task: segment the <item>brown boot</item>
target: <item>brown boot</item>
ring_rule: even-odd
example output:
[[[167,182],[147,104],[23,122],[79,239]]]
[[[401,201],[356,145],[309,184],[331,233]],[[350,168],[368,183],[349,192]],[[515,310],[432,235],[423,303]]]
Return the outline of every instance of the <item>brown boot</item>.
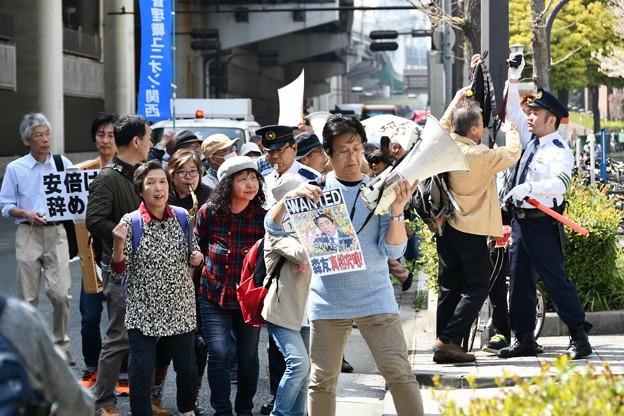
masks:
[[[444,342],[439,338],[437,338],[433,346],[434,354],[433,361],[437,363],[467,362],[474,362],[475,358],[474,354],[465,352],[459,345],[452,342]]]
[[[159,398],[154,396],[152,396],[151,401],[152,412],[153,416],[172,416],[173,414],[172,412],[164,408],[161,403]]]

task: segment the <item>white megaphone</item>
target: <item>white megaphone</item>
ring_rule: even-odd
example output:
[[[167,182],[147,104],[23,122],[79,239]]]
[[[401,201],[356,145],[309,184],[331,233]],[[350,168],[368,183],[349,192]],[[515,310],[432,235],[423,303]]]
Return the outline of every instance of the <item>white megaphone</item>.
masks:
[[[469,166],[463,154],[450,136],[433,116],[429,115],[420,139],[404,157],[398,165],[392,168],[388,168],[380,175],[367,184],[362,185],[360,194],[365,205],[379,215],[387,213],[389,208],[396,198],[393,188],[400,179],[407,179],[410,185],[414,184],[416,180],[421,180],[443,172],[460,170],[469,171]]]

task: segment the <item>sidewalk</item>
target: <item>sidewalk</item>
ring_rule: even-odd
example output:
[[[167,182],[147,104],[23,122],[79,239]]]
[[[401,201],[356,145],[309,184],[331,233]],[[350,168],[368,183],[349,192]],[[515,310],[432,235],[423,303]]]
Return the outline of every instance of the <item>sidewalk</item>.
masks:
[[[432,361],[433,353],[431,349],[435,338],[435,299],[429,299],[427,308],[419,312],[414,312],[411,305],[416,289],[415,287],[400,295],[400,311],[413,369],[421,386],[426,415],[440,415],[438,404],[432,394],[433,377],[438,375],[442,386],[452,389],[449,396],[459,403],[468,403],[473,396],[488,397],[501,394],[504,390],[496,386],[495,380],[505,372],[517,375],[523,379],[527,379],[539,374],[542,363],[551,363],[556,357],[557,353],[566,349],[570,341],[567,335],[545,336],[538,338],[546,353],[534,357],[523,357],[504,360],[490,354],[480,351],[480,339],[475,341],[474,350],[477,362],[457,364],[436,364]],[[362,416],[377,415],[391,416],[396,414],[391,395],[388,390],[381,396],[385,383],[377,370],[372,374],[343,374],[339,380],[337,414]],[[610,335],[590,335],[590,341],[594,350],[593,354],[585,359],[573,361],[575,366],[582,367],[591,364],[600,369],[603,362],[608,362],[613,374],[624,374],[624,326],[621,322],[621,314],[591,314],[588,318],[596,328],[607,329],[620,334]],[[358,333],[355,328],[346,352],[348,360],[350,351],[356,351],[360,354],[366,354],[371,361],[370,353],[365,346],[356,345]],[[471,390],[466,379],[467,375],[474,375],[478,389]],[[547,322],[550,327],[557,328],[557,322]],[[614,321],[616,326],[609,327]],[[548,321],[556,319],[551,316]],[[549,330],[545,334],[553,333]]]

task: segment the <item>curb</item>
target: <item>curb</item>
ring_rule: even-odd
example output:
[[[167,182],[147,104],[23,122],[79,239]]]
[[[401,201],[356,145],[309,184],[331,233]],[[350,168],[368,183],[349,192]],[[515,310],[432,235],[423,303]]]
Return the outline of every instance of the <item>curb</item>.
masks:
[[[590,335],[607,335],[620,334],[624,333],[624,310],[617,310],[613,311],[586,312],[586,320],[593,325]],[[566,324],[563,323],[555,312],[547,312],[545,315],[544,326],[540,335],[541,337],[550,336],[568,336],[569,332]]]

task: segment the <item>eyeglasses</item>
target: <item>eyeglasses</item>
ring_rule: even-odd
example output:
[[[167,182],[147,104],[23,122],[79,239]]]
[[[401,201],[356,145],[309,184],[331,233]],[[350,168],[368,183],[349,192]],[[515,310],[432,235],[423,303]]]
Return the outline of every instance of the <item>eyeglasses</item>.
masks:
[[[278,154],[279,155],[283,154],[286,149],[294,147],[292,145],[288,145],[281,148],[272,150],[266,150],[266,153],[270,155]]]
[[[361,148],[360,149],[356,149],[339,152],[336,152],[333,154],[339,158],[346,159],[348,158],[352,155],[357,156],[355,157],[361,156],[364,154],[364,150],[365,149]]]
[[[175,171],[175,174],[179,177],[181,178],[185,178],[187,175],[193,178],[194,177],[198,176],[199,172],[197,169],[193,169],[195,170],[184,171],[186,170],[179,170]]]

